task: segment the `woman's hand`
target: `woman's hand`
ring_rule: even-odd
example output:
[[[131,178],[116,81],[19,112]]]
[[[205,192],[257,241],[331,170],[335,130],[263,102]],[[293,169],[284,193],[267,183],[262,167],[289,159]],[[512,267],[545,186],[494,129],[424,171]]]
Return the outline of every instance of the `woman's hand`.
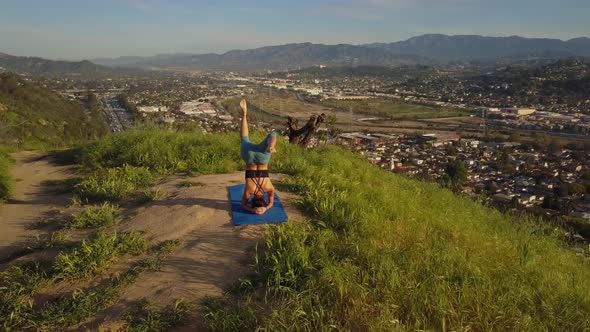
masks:
[[[259,215],[264,214],[267,210],[267,208],[265,207],[259,207],[255,209],[255,213]]]
[[[240,102],[240,107],[244,116],[247,114],[247,102],[245,98],[242,98]]]

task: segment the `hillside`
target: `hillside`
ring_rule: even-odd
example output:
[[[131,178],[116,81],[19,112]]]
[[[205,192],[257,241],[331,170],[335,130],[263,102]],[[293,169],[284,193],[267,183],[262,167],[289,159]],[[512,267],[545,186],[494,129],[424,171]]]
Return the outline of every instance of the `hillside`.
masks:
[[[16,74],[0,74],[0,143],[21,148],[47,148],[64,146],[76,142],[96,138],[107,133],[108,128],[101,115],[97,112],[86,113],[79,104],[68,100],[17,75]]]
[[[0,53],[0,72],[7,71],[33,76],[52,77],[66,77],[85,80],[132,75],[145,74],[145,72],[135,69],[114,69],[95,64],[87,60],[78,62],[49,60],[37,57],[21,57]]]
[[[297,195],[306,218],[267,228],[263,239],[251,234],[247,243],[258,245],[247,250],[246,242],[235,242],[253,228],[230,228],[226,186],[242,179],[238,172],[226,178],[211,175],[194,178],[191,174],[231,173],[242,168],[237,134],[209,134],[151,129],[113,135],[85,147],[80,153],[82,176],[73,190],[81,207],[72,218],[40,224],[53,232],[52,241],[32,248],[54,251],[49,257],[28,252],[1,275],[8,288],[0,288],[0,320],[14,331],[28,325],[39,329],[116,327],[149,324],[166,328],[183,323],[187,330],[206,324],[211,331],[250,331],[257,330],[318,331],[337,330],[372,331],[455,330],[582,331],[590,328],[590,272],[588,253],[577,255],[565,245],[562,231],[534,220],[514,219],[429,183],[413,180],[373,167],[359,156],[334,146],[305,151],[281,140],[271,163],[272,176],[284,198],[287,191]],[[18,265],[26,258],[46,257],[43,265]],[[263,133],[253,133],[253,140],[261,139]],[[234,264],[236,271],[223,270]],[[203,307],[202,298],[210,296]],[[220,292],[222,284],[229,292]]]

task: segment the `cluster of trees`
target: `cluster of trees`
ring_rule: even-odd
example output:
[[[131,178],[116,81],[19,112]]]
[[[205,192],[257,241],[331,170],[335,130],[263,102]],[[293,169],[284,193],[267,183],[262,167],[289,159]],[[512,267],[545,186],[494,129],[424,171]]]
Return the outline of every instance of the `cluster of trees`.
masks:
[[[445,168],[445,174],[441,177],[440,182],[441,186],[452,190],[455,192],[460,192],[463,186],[467,179],[468,171],[464,163],[459,160],[455,160],[455,161],[448,163]]]
[[[17,75],[9,73],[0,74],[0,143],[15,146],[19,148],[40,148],[66,146],[78,141],[96,138],[107,133],[108,128],[98,108],[86,113],[79,103],[70,101],[40,86]]]

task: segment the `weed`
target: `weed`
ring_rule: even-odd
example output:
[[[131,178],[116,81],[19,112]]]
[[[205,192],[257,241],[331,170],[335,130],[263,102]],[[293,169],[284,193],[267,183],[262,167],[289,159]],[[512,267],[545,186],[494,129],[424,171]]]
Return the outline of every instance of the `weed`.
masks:
[[[175,305],[159,310],[155,308],[147,301],[141,304],[140,307],[133,311],[128,313],[125,318],[127,320],[128,326],[123,330],[128,332],[139,331],[163,331],[171,328],[183,322],[194,308],[192,304],[184,300],[180,299],[175,301]]]
[[[81,290],[77,290],[70,295],[62,297],[45,305],[37,311],[31,314],[32,320],[32,325],[39,330],[55,330],[70,326],[81,322],[95,315],[100,311],[112,304],[118,296],[121,289],[135,281],[140,274],[147,270],[142,264],[143,261],[137,265],[123,273],[114,277],[103,287],[98,289],[85,291]]]
[[[101,205],[93,205],[87,206],[80,212],[74,215],[69,222],[66,223],[65,228],[83,228],[102,227],[114,225],[120,223],[120,218],[118,217],[119,207],[108,203],[104,203]]]
[[[79,178],[66,178],[68,179],[52,180],[47,180],[42,182],[41,185],[47,187],[48,191],[53,194],[59,194],[66,193],[74,191],[76,185],[82,180]]]
[[[102,288],[87,290],[77,290],[70,294],[49,302],[38,308],[33,308],[33,296],[36,290],[51,284],[54,280],[66,277],[77,277],[96,272],[107,264],[117,254],[137,254],[146,251],[146,242],[139,233],[126,233],[119,235],[108,236],[102,233],[93,241],[85,241],[80,248],[75,250],[69,255],[61,254],[51,266],[43,267],[38,264],[30,265],[12,266],[0,275],[0,325],[6,330],[62,330],[96,315],[99,311],[114,303],[121,289],[135,281],[140,274],[146,271],[154,271],[158,269],[163,258],[174,250],[181,242],[177,240],[165,241],[156,247],[155,255],[141,261],[125,272],[114,277]],[[167,322],[178,321],[181,314],[189,310],[182,302],[170,310],[158,314]]]
[[[205,184],[201,182],[194,181],[190,181],[186,180],[188,181],[183,181],[178,184],[178,187],[183,188],[198,187],[205,186]]]
[[[33,304],[32,300],[32,296],[36,290],[47,284],[46,273],[37,262],[36,264],[23,265],[19,266],[15,265],[0,274],[0,313],[0,326],[7,330],[11,330],[23,326],[30,326],[32,319],[29,314]]]
[[[73,325],[92,317],[105,308],[115,302],[121,289],[135,281],[139,275],[147,271],[157,271],[163,259],[182,243],[178,240],[169,240],[162,243],[156,247],[156,254],[140,261],[135,266],[123,273],[114,277],[102,288],[84,291],[78,290],[71,294],[58,299],[47,304],[35,312],[29,314],[31,324],[40,330],[53,330]],[[183,301],[177,301],[175,305],[160,312],[152,311],[143,311],[137,312],[137,316],[127,315],[130,321],[137,322],[137,326],[149,327],[160,326],[164,328],[172,327],[183,320],[192,308],[190,304]],[[134,234],[126,240],[118,240],[127,243],[127,247],[120,250],[131,250],[134,246],[136,250],[146,250],[136,242],[143,242]],[[128,328],[135,328],[131,331],[137,331],[135,323]],[[139,329],[144,332],[147,329]]]
[[[214,332],[226,332],[255,331],[258,324],[257,314],[250,305],[237,302],[230,302],[212,298],[210,298],[205,301],[205,313],[203,317],[209,329]]]
[[[144,188],[152,184],[155,178],[148,168],[144,167],[136,167],[124,165],[120,167],[104,169],[99,169],[86,178],[76,187],[78,196],[83,199],[91,201],[99,201],[103,200],[110,201],[116,201],[128,198],[139,188]]]
[[[109,235],[101,231],[95,240],[83,240],[80,248],[75,250],[69,254],[62,253],[56,257],[54,264],[54,272],[55,278],[59,279],[78,278],[93,274],[102,269],[116,257],[123,254],[131,254],[136,255],[144,252],[147,248],[147,243],[144,237],[139,233],[135,232]]]
[[[137,194],[135,198],[135,202],[142,204],[162,199],[165,195],[165,192],[158,188],[154,189],[146,189],[141,191]]]
[[[67,205],[70,207],[72,206],[77,207],[82,206],[84,203],[84,199],[79,196],[78,194],[74,194],[71,199],[70,203]],[[86,204],[88,201],[89,200],[86,200]]]
[[[160,255],[167,255],[171,253],[182,244],[182,240],[168,240],[163,242],[158,245],[157,250]]]
[[[26,229],[31,230],[42,229],[51,225],[53,225],[55,224],[55,220],[48,218],[44,219],[43,219],[32,222],[26,225]]]

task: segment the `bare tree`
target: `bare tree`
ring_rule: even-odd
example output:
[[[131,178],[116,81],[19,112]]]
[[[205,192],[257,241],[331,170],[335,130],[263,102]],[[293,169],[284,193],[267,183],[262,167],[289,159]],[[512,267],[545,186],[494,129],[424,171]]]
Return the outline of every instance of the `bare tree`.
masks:
[[[307,146],[309,142],[315,133],[317,129],[321,123],[326,121],[326,116],[323,112],[320,116],[312,115],[306,125],[298,129],[297,128],[298,124],[298,120],[292,117],[288,117],[287,122],[288,130],[289,142],[298,144],[302,146]]]

